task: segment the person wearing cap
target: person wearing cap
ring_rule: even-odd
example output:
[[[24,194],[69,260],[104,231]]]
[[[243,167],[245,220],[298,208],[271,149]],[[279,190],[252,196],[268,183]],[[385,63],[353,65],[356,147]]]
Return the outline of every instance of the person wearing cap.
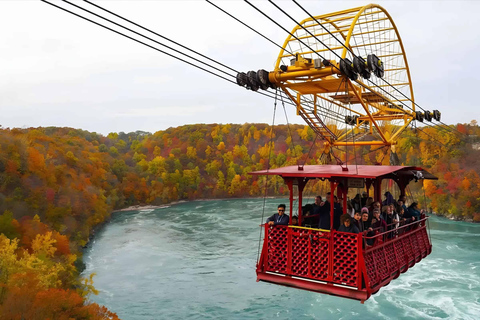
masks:
[[[276,213],[267,219],[266,223],[269,225],[288,225],[289,221],[289,216],[285,214],[286,205],[284,204],[279,204],[277,210],[278,208],[278,213]]]
[[[387,229],[387,225],[385,221],[381,216],[380,211],[380,209],[374,209],[373,211],[373,215],[372,222],[371,226],[373,229],[380,228],[379,232],[382,233],[386,231]]]
[[[355,234],[359,233],[359,231],[357,227],[352,223],[351,219],[352,219],[349,214],[343,214],[340,218],[340,222],[341,224],[339,228],[338,227],[338,231],[342,232],[355,233]]]

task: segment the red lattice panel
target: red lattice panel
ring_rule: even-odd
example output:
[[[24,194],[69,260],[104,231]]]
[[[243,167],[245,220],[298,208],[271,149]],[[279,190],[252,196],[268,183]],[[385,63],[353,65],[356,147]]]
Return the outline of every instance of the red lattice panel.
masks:
[[[397,270],[397,260],[395,254],[394,248],[394,244],[390,242],[391,243],[386,244],[385,249],[386,257],[388,266],[388,270],[389,274],[391,274]]]
[[[291,265],[292,274],[302,276],[308,276],[308,268],[309,246],[309,242],[308,232],[303,231],[297,232],[293,231],[292,234],[292,267]]]
[[[416,241],[418,245],[420,253],[420,254],[423,258],[424,254],[423,254],[426,250],[425,243],[423,238],[424,230],[423,228],[423,230],[419,230],[416,234],[417,237]]]
[[[404,250],[406,258],[407,258],[407,264],[410,264],[411,261],[414,261],[414,254],[410,239],[411,235],[409,235],[404,238],[403,239],[401,242],[403,245]]]
[[[268,242],[267,269],[268,271],[285,273],[287,269],[287,227],[276,226],[269,229],[268,236]]]
[[[378,248],[373,251],[374,259],[377,269],[376,271],[378,276],[380,280],[383,280],[389,276],[389,273],[387,268],[386,261],[385,253],[383,249],[384,248]]]
[[[358,267],[357,262],[358,258],[357,241],[357,234],[341,233],[334,233],[334,253],[333,276],[334,282],[341,284],[355,286],[357,285],[357,269]]]
[[[412,244],[412,248],[414,255],[416,261],[417,261],[421,258],[421,254],[418,242],[417,235],[419,233],[417,229],[414,233],[409,236],[411,244]]]
[[[398,267],[401,268],[409,263],[406,260],[406,258],[404,250],[404,242],[402,241],[397,241],[394,243],[397,256],[399,263]]]
[[[312,278],[319,280],[326,280],[328,275],[329,251],[328,245],[328,241],[318,240],[319,239],[312,241],[313,243],[311,247],[311,272]],[[313,239],[317,239],[316,238],[320,233],[312,232]]]
[[[373,252],[371,251],[366,254],[364,259],[368,277],[370,287],[371,287],[377,284],[379,280],[376,273],[376,270],[373,258]]]

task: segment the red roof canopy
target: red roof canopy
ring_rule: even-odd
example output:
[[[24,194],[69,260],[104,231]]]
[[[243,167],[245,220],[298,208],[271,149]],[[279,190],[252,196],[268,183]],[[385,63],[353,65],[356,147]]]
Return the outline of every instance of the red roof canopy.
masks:
[[[251,172],[250,175],[278,175],[284,178],[297,178],[301,177],[310,178],[324,178],[328,179],[337,177],[342,178],[350,177],[353,178],[379,178],[377,177],[388,178],[398,176],[408,177],[420,179],[439,179],[422,168],[413,166],[397,166],[363,165],[352,165],[347,167],[348,171],[344,171],[340,165],[306,165],[304,166],[290,166],[274,169]]]

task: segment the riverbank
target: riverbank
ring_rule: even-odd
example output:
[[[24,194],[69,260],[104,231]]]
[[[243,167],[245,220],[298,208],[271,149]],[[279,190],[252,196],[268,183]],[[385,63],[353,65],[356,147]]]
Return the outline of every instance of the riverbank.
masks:
[[[440,213],[430,212],[430,214],[432,214],[436,216],[441,217],[454,221],[460,221],[472,223],[480,223],[480,221],[476,221],[472,218],[471,217],[455,216],[452,214],[444,214]]]

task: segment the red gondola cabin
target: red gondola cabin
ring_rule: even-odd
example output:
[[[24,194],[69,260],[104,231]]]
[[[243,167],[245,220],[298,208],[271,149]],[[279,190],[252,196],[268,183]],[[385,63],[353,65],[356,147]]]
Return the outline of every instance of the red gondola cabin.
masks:
[[[394,166],[373,166],[365,165],[351,166],[347,169],[338,165],[310,165],[301,167],[294,166],[254,172],[251,175],[277,175],[283,178],[290,191],[290,221],[292,221],[294,190],[293,186],[297,185],[298,197],[299,226],[274,226],[264,225],[265,233],[263,248],[257,266],[257,280],[358,300],[362,303],[384,286],[432,252],[432,245],[427,232],[426,222],[428,217],[423,216],[418,220],[391,230],[368,237],[361,233],[357,234],[333,231],[333,205],[330,210],[330,230],[301,227],[302,216],[302,193],[307,182],[314,179],[330,180],[332,204],[335,191],[343,203],[343,209],[345,214],[348,187],[366,187],[367,193],[372,187],[374,201],[381,201],[381,183],[383,179],[391,179],[396,182],[403,196],[410,181],[421,179],[438,179],[420,167]],[[372,245],[365,245],[367,238]]]

